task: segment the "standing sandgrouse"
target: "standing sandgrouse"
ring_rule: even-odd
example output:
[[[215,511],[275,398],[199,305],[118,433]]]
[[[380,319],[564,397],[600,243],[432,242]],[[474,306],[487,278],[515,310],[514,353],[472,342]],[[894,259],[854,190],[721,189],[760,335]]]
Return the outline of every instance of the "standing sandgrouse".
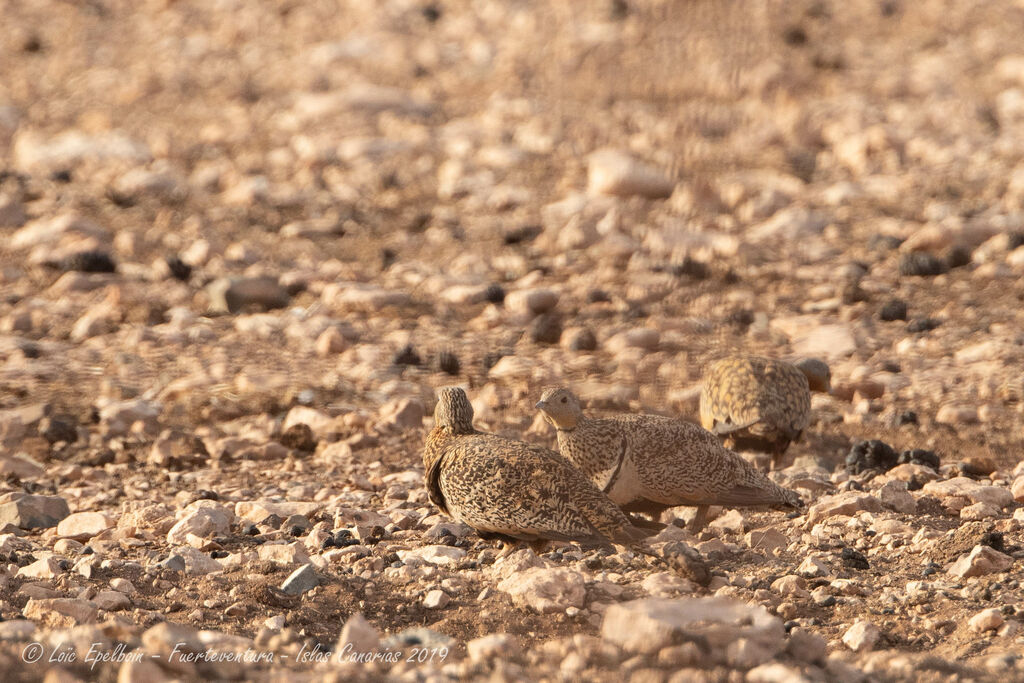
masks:
[[[746,356],[729,358],[713,363],[706,372],[700,398],[700,415],[703,426],[723,439],[727,447],[742,450],[753,450],[771,454],[771,469],[775,468],[791,441],[796,441],[810,422],[811,408],[810,391],[828,392],[830,388],[830,370],[822,360],[805,358],[793,364],[768,358]]]
[[[545,391],[536,406],[556,429],[559,451],[625,511],[657,514],[666,508],[681,505],[698,506],[697,514],[689,528],[695,533],[703,528],[709,505],[742,506],[771,505],[802,506],[802,501],[796,492],[777,485],[736,454],[724,448],[715,436],[697,425],[667,417],[648,415],[621,415],[598,419],[586,418],[576,396],[567,388],[553,388]]]
[[[430,500],[444,512],[474,528],[484,537],[502,536],[522,540],[552,540],[575,541],[588,545],[608,546],[612,543],[633,546],[651,533],[633,526],[621,510],[580,473],[556,453],[540,447],[475,430],[472,425],[473,409],[464,391],[459,388],[440,389],[435,414],[435,425],[427,437],[424,453],[425,478]]]

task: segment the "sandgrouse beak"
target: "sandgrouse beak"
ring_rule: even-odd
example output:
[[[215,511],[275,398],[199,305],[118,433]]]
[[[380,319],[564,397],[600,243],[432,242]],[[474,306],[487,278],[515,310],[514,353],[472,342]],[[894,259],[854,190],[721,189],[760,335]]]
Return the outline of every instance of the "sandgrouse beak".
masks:
[[[545,410],[548,406],[548,405],[545,401],[541,400],[536,403],[535,408],[541,410]]]

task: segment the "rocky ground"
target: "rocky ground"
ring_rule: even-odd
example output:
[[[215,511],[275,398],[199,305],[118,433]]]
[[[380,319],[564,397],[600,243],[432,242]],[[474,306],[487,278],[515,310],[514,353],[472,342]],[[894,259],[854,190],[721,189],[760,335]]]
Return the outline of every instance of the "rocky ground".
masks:
[[[760,2],[626,0],[586,3],[481,1],[263,2],[0,1],[0,474],[0,663],[8,680],[267,678],[710,681],[1023,680],[1024,441],[1024,4],[883,0]],[[681,529],[688,510],[671,510],[651,547],[668,559],[554,546],[506,551],[436,513],[423,488],[420,454],[437,386],[460,383],[471,393],[480,428],[551,445],[554,437],[532,408],[544,384],[571,384],[595,411],[644,411],[695,419],[702,368],[737,351],[784,357],[822,355],[832,364],[834,393],[814,398],[815,422],[775,476],[812,503],[803,513],[723,510],[698,539]],[[680,563],[687,544],[701,555]]]

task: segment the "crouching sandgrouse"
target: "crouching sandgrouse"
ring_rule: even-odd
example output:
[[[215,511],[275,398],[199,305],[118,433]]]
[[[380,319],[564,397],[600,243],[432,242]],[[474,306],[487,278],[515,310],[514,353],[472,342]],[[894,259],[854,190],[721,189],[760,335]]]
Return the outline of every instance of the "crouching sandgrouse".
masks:
[[[778,505],[798,507],[803,504],[797,493],[776,484],[742,458],[724,447],[715,436],[697,425],[668,417],[630,414],[597,419],[585,417],[576,396],[566,388],[553,388],[545,391],[536,406],[556,429],[559,452],[625,511],[656,514],[668,507],[684,505],[697,507],[697,514],[689,526],[695,533],[704,527],[709,505],[738,506]]]
[[[763,452],[771,455],[771,469],[775,468],[791,442],[798,440],[811,420],[811,391],[829,392],[830,388],[830,370],[822,360],[804,359],[792,364],[784,361],[750,356],[723,359],[711,365],[706,372],[700,398],[700,413],[702,426],[720,437],[728,448]]]
[[[459,388],[445,388],[440,391],[434,415],[435,425],[427,437],[424,455],[426,485],[430,499],[440,510],[475,529],[484,537],[508,537],[521,540],[551,540],[576,541],[586,545],[608,546],[613,543],[631,547],[653,532],[635,527],[624,513],[586,478],[555,452],[523,442],[477,431],[473,426],[473,409],[464,391]]]

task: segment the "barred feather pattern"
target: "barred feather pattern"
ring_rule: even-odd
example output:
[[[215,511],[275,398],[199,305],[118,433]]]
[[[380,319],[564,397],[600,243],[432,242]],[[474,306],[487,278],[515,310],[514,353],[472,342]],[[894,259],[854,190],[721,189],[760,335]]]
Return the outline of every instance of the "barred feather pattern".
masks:
[[[810,388],[807,376],[795,365],[779,360],[748,356],[721,360],[711,366],[705,375],[700,400],[700,418],[704,428],[718,435],[730,446],[742,445],[746,448],[779,455],[785,451],[791,442],[797,440],[810,422],[811,412]]]
[[[645,415],[623,415],[594,419],[584,416],[578,400],[567,388],[546,391],[538,405],[556,426],[559,452],[624,509],[653,512],[661,508],[679,505],[725,505],[732,506],[779,505],[799,507],[803,504],[797,493],[778,485],[739,456],[723,446],[716,436],[696,425],[668,417]]]
[[[540,539],[574,541],[596,545],[633,545],[652,532],[633,526],[623,512],[585,477],[555,452],[523,442],[477,431],[471,427],[472,409],[463,391],[442,396],[434,415],[437,423],[428,435],[424,453],[427,487],[431,500],[444,512],[485,534],[497,534],[523,540]],[[468,408],[469,430],[464,419]]]

